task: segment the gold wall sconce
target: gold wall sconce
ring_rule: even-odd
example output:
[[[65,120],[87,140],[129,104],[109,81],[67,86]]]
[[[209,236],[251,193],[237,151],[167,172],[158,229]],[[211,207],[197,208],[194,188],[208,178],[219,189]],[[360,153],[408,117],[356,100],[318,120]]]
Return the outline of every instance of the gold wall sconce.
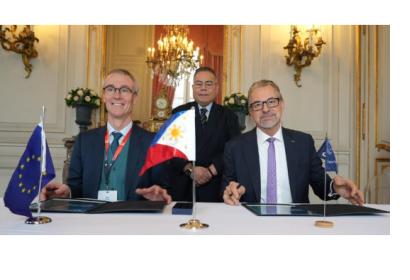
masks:
[[[22,58],[27,74],[24,78],[28,78],[31,73],[31,66],[32,66],[29,62],[31,58],[37,58],[38,54],[34,47],[34,43],[35,41],[39,42],[38,38],[35,37],[34,32],[30,30],[30,25],[26,25],[20,33],[16,36],[17,25],[11,25],[11,29],[7,28],[3,29],[2,25],[0,25],[0,42],[3,48],[8,51],[12,51],[18,54],[22,54]],[[6,32],[9,32],[12,36],[6,39]]]
[[[302,36],[301,31],[297,29],[297,25],[291,25],[291,29],[289,43],[283,48],[288,50],[288,55],[285,56],[286,60],[286,64],[289,66],[293,65],[296,72],[294,79],[295,83],[298,87],[302,87],[299,83],[302,71],[302,69],[311,65],[312,60],[320,54],[322,49],[322,45],[326,43],[322,39],[321,31],[313,26],[307,31],[309,34],[309,38],[305,38],[302,44],[300,36]],[[317,36],[317,41],[314,45],[315,45],[318,51],[313,51],[313,39],[312,40],[313,35]]]

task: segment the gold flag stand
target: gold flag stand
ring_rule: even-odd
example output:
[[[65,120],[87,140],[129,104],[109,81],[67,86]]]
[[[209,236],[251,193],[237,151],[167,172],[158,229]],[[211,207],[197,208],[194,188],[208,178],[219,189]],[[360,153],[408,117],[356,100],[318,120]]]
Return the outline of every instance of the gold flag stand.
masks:
[[[203,224],[198,220],[196,218],[196,199],[195,173],[195,161],[193,161],[193,169],[192,167],[193,173],[192,189],[193,197],[193,219],[189,220],[189,222],[187,223],[181,224],[180,227],[186,229],[202,229],[207,228],[210,226],[207,224]]]

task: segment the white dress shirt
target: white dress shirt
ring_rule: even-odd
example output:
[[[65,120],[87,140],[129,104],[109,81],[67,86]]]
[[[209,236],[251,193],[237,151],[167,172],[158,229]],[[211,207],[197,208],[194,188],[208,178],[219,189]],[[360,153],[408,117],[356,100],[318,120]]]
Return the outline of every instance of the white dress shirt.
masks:
[[[114,139],[114,135],[113,137],[112,132],[121,132],[122,134],[122,136],[120,137],[118,142],[121,143],[121,142],[127,134],[131,128],[133,124],[132,120],[128,125],[121,130],[120,131],[116,131],[111,125],[108,121],[107,126],[109,134],[109,143],[111,144]]]
[[[283,139],[282,128],[280,127],[277,133],[273,137],[277,139],[274,141],[275,151],[277,179],[277,203],[292,203],[292,198],[290,188],[288,172],[287,165],[287,161],[284,141]],[[269,142],[266,140],[271,137],[258,128],[256,129],[257,137],[257,142],[259,155],[261,186],[261,194],[260,203],[266,203],[267,193],[267,172],[268,152]]]

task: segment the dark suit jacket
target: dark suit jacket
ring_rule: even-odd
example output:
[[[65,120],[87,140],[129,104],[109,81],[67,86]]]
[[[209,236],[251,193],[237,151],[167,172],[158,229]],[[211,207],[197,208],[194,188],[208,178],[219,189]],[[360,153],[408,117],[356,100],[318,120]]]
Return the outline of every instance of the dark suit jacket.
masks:
[[[196,166],[208,167],[213,163],[219,175],[214,177],[207,183],[196,188],[196,200],[203,202],[219,202],[219,193],[221,186],[222,173],[224,168],[223,161],[223,155],[225,144],[234,137],[240,134],[238,119],[237,115],[232,111],[218,104],[213,103],[207,122],[206,130],[204,132],[200,119],[200,113],[196,102],[190,102],[174,109],[172,113],[190,109],[193,105],[195,108],[196,148]],[[183,168],[189,162],[179,158],[175,158],[169,161],[170,186],[172,199],[178,201],[192,201],[192,181],[188,176],[183,173]]]
[[[67,183],[70,187],[73,197],[97,198],[102,175],[105,150],[104,138],[108,127],[104,126],[92,130],[81,133],[77,136],[72,154]],[[154,134],[134,125],[128,141],[129,145],[126,174],[125,191],[126,200],[144,200],[143,197],[135,193],[136,188],[146,188],[156,184],[164,188],[168,188],[168,178],[166,170],[166,163],[160,164],[148,169],[140,178],[139,174],[145,162],[148,149],[155,134]]]
[[[310,185],[317,196],[324,200],[324,178],[325,174],[321,159],[315,156],[316,151],[314,145],[314,141],[311,135],[298,131],[287,129],[282,127],[286,156],[291,195],[293,203],[309,203],[308,192]],[[261,191],[260,168],[256,131],[256,128],[241,135],[226,144],[224,156],[225,168],[220,195],[220,199],[223,201],[222,196],[226,186],[232,181],[239,182],[245,186],[246,190],[245,194],[240,199],[241,202],[260,203]],[[329,187],[331,181],[330,177],[326,175],[327,191]],[[338,194],[332,197],[326,196],[326,200],[331,199],[338,199]]]

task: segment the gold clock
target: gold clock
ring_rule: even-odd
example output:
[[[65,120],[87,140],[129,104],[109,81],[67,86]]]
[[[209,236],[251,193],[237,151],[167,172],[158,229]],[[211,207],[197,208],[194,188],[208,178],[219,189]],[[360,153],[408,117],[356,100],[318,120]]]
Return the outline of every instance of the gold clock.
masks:
[[[160,92],[158,96],[156,97],[154,101],[154,105],[155,113],[150,120],[149,125],[149,131],[154,132],[156,133],[167,119],[170,118],[172,109],[172,105],[169,99],[164,87],[163,87]]]

